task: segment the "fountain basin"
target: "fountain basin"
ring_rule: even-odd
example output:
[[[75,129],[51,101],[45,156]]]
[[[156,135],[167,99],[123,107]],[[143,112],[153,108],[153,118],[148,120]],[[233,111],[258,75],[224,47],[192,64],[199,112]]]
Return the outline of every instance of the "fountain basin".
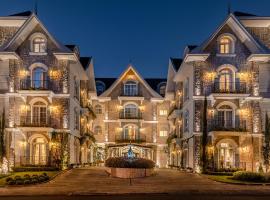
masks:
[[[144,169],[146,168],[111,168],[107,167],[105,171],[113,177],[122,178],[138,178],[152,176],[155,172],[154,168]]]

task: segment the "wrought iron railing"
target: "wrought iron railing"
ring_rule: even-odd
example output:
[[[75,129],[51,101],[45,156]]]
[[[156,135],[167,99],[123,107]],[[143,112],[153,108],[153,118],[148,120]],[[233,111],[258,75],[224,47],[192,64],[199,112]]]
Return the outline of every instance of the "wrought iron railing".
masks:
[[[224,82],[216,81],[212,84],[207,86],[204,86],[204,91],[205,89],[206,94],[217,93],[237,93],[244,94],[249,93],[246,82],[238,82],[240,81],[232,82]]]
[[[208,126],[209,131],[232,131],[243,132],[247,131],[246,122],[245,120],[234,119],[236,120],[234,122],[231,118],[231,120],[229,120],[213,119],[209,121]]]
[[[127,135],[123,134],[115,136],[115,141],[119,143],[130,143],[128,142],[135,143],[139,143],[146,142],[146,137],[145,135],[137,134],[134,136]]]
[[[121,110],[119,113],[119,118],[122,119],[142,119],[142,114],[138,109],[137,112],[125,112],[125,110]]]
[[[61,83],[57,81],[47,80],[33,80],[28,79],[24,80],[20,80],[20,90],[50,90],[58,92],[62,91]]]
[[[39,116],[21,116],[20,119],[20,127],[47,127],[58,128],[62,128],[62,122],[60,118],[53,118],[50,116],[43,116],[45,117]]]

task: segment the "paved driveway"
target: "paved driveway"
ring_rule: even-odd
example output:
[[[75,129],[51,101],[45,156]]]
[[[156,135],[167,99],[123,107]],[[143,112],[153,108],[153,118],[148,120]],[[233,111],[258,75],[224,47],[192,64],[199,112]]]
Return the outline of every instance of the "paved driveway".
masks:
[[[103,168],[96,168],[93,167],[89,168],[74,169],[59,176],[51,182],[34,186],[20,187],[10,187],[0,188],[0,195],[86,195],[95,193],[96,194],[108,194],[131,193],[170,193],[193,194],[232,194],[236,195],[245,194],[245,195],[252,194],[270,194],[270,186],[253,186],[233,185],[220,183],[207,179],[196,174],[185,173],[174,170],[165,169],[157,170],[157,175],[151,177],[132,179],[131,186],[128,179],[122,179],[109,177],[105,172]]]

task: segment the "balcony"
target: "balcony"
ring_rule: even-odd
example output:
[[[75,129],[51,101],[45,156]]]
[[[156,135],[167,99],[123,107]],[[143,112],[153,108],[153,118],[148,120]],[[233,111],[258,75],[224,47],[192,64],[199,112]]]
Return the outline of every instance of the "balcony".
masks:
[[[212,85],[208,86],[205,87],[206,93],[207,94],[215,93],[232,94],[247,94],[249,93],[246,82],[224,82],[216,81],[218,82],[214,82]]]
[[[121,111],[120,111],[119,115],[119,119],[142,119],[142,114],[139,110],[136,112],[126,112],[123,110]]]
[[[60,120],[61,119],[53,119],[49,116],[44,117],[36,116],[21,116],[20,119],[20,127],[46,127],[55,128],[59,128],[63,127],[60,125],[62,124]]]
[[[63,91],[62,90],[61,85],[60,83],[55,81],[55,82],[51,80],[33,80],[28,79],[24,80],[21,80],[20,83],[20,90],[51,90],[57,92]]]
[[[134,136],[127,135],[123,134],[115,136],[115,142],[118,143],[141,143],[146,142],[146,137],[145,135],[137,134]]]
[[[142,97],[143,96],[141,91],[138,89],[135,91],[129,91],[122,89],[120,95],[120,96],[129,97]]]
[[[247,121],[243,120],[236,119],[234,123],[233,122],[232,120],[226,120],[212,119],[214,120],[210,120],[208,126],[209,131],[224,131],[241,132],[245,132],[247,131],[246,122]]]

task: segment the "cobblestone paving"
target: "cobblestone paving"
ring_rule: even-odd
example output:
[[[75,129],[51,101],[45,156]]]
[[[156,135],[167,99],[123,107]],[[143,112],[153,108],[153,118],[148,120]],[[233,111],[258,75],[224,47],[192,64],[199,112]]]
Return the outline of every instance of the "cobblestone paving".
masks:
[[[237,185],[225,184],[216,182],[195,174],[180,172],[175,170],[163,169],[157,170],[157,175],[151,177],[132,179],[131,184],[129,179],[122,179],[109,177],[105,172],[104,168],[98,168],[92,167],[90,168],[86,168],[74,169],[62,174],[49,183],[42,184],[34,186],[18,187],[8,187],[0,188],[0,195],[79,195],[102,194],[151,193],[167,193],[198,194],[231,194],[238,195],[243,194],[248,195],[248,194],[252,195],[256,194],[261,195],[270,195],[270,186],[257,186]]]

